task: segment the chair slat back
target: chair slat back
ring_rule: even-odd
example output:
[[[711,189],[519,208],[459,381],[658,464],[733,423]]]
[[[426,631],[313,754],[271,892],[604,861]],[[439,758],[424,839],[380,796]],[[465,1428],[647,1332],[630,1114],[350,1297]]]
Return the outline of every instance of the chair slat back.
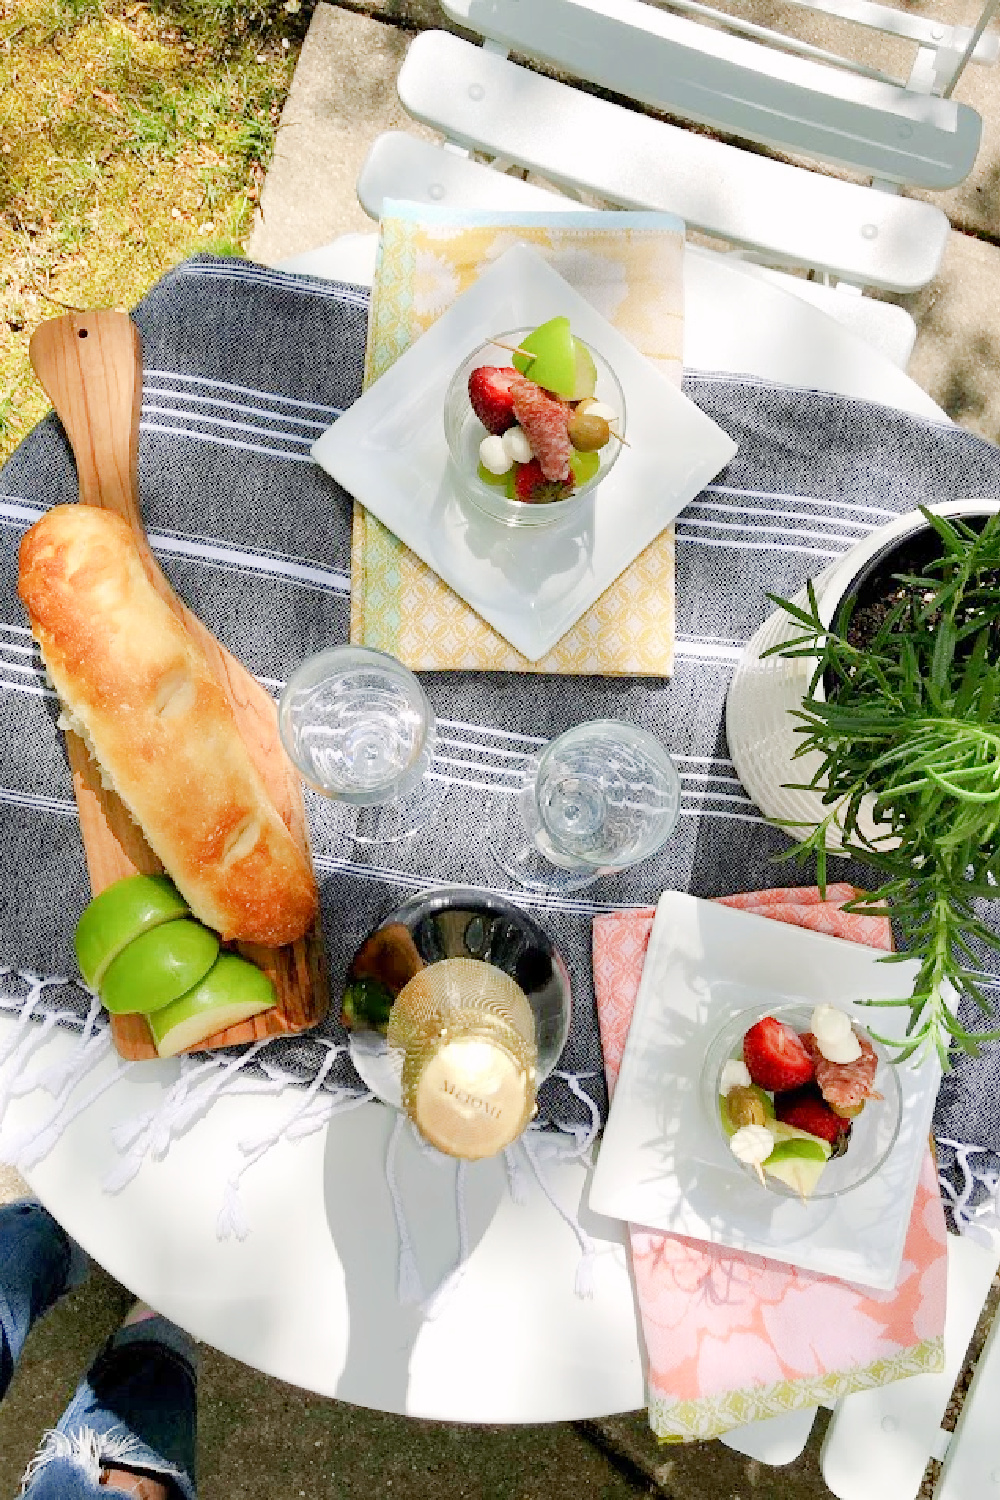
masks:
[[[671,211],[704,232],[759,251],[771,264],[812,266],[869,285],[898,290],[918,288],[934,275],[950,227],[936,206],[839,180],[725,145],[720,141],[661,122],[542,76],[447,33],[425,32],[413,41],[397,80],[400,98],[408,113],[459,143],[530,168],[546,181],[572,190],[578,186],[618,206]]]
[[[945,1336],[945,1368],[940,1374],[922,1374],[846,1398],[839,1405],[828,1428],[821,1453],[821,1467],[826,1484],[840,1500],[915,1500],[929,1457],[940,1457],[947,1440],[939,1427],[1000,1258],[1000,1241],[986,1248],[968,1237],[948,1236],[947,1313]],[[952,1492],[963,1500],[980,1500],[989,1492],[984,1487]]]
[[[995,1493],[1000,1489],[1000,1446],[997,1439],[997,1423],[1000,1410],[1000,1317],[996,1317],[978,1362],[972,1382],[966,1394],[959,1420],[947,1451],[934,1500],[966,1500]]]
[[[968,25],[950,25],[934,17],[921,16],[870,0],[784,0],[785,7],[850,23],[868,31],[900,38],[936,52],[964,53],[978,28]],[[811,45],[787,33],[753,23],[738,15],[722,11],[700,0],[663,0],[669,9],[679,14],[714,23],[737,34],[764,40],[784,50],[802,51],[802,55],[816,55]],[[1000,36],[979,31],[968,60],[983,65],[993,65],[1000,54]],[[986,4],[983,13],[987,21],[994,7]],[[857,66],[851,59],[841,59],[851,65]]]
[[[622,96],[742,140],[844,166],[888,182],[938,189],[956,185],[970,173],[982,136],[979,116],[969,107],[798,56],[656,8],[637,0],[442,0],[451,18],[503,46]]]

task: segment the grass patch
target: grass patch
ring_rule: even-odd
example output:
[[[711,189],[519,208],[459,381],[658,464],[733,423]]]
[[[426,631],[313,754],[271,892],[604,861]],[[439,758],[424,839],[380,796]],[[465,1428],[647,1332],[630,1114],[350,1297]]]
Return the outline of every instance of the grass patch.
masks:
[[[193,252],[240,253],[247,235],[311,8],[289,0],[0,0],[0,439],[1,463],[48,407],[28,362],[28,340],[37,324],[68,306],[129,308],[168,269]]]

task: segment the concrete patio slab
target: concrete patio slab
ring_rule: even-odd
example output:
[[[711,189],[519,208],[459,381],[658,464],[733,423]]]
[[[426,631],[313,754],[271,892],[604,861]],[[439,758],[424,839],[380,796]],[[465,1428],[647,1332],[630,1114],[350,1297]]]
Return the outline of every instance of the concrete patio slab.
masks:
[[[265,181],[255,226],[246,246],[249,256],[268,264],[326,243],[342,234],[371,231],[373,226],[356,200],[355,181],[372,141],[384,130],[403,128],[409,123],[397,99],[395,79],[412,35],[406,29],[337,7],[321,3],[316,10],[296,68],[291,90],[282,115],[274,157]]]
[[[896,299],[909,309],[918,326],[918,337],[907,373],[938,402],[956,423],[996,442],[1000,439],[1000,247],[956,230],[951,235],[938,276],[929,285],[910,297]]]

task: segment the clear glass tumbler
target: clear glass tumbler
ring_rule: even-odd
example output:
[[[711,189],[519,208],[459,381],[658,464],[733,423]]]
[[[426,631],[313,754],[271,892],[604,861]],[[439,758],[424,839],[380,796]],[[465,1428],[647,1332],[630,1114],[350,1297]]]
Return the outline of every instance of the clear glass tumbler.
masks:
[[[445,396],[443,418],[445,435],[461,491],[482,513],[508,526],[546,526],[576,518],[577,525],[586,514],[585,506],[592,493],[608,475],[620,455],[622,443],[615,435],[599,453],[599,464],[591,477],[577,486],[567,498],[546,504],[528,503],[507,496],[502,480],[487,485],[478,474],[479,445],[487,433],[472,409],[468,391],[469,376],[474,369],[482,365],[508,367],[512,365],[511,350],[532,330],[520,327],[497,334],[494,341],[486,341],[464,359],[454,373]],[[625,396],[616,374],[598,350],[587,345],[597,371],[596,398],[617,413],[613,431],[624,439],[626,429]]]
[[[537,890],[575,890],[605,875],[630,867],[657,852],[672,834],[679,816],[680,782],[675,765],[659,741],[647,731],[626,722],[596,719],[576,726],[549,743],[528,766],[518,800],[518,815],[499,835],[496,852],[502,867],[522,885]]]
[[[306,659],[289,678],[279,700],[279,731],[284,748],[306,782],[323,795],[357,807],[356,839],[360,842],[384,843],[412,836],[433,819],[445,794],[444,785],[429,776],[435,741],[435,715],[417,677],[390,655],[367,648],[345,646],[328,649]]]
[[[875,1081],[877,1096],[866,1102],[859,1116],[852,1121],[849,1144],[844,1154],[830,1159],[824,1167],[818,1184],[809,1195],[809,1202],[837,1197],[867,1182],[883,1165],[897,1142],[902,1118],[902,1099],[897,1069],[892,1066],[883,1048],[872,1040],[879,1061]],[[747,1031],[765,1015],[774,1017],[801,1035],[811,1029],[812,1006],[787,1004],[776,1006],[761,1005],[731,1015],[707,1045],[700,1083],[702,1103],[709,1126],[726,1149],[733,1171],[753,1176],[753,1169],[740,1163],[728,1150],[729,1139],[721,1114],[721,1082],[723,1066],[731,1060],[743,1060],[743,1039]],[[792,1187],[766,1172],[765,1189],[782,1197],[800,1198],[800,1194]],[[854,1031],[872,1038],[852,1016]]]

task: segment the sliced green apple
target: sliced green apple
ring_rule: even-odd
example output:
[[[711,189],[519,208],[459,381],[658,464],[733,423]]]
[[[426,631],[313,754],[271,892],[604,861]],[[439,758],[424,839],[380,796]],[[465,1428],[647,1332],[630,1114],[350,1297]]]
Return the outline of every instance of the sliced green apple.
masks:
[[[170,880],[163,874],[127,877],[112,884],[90,902],[81,915],[75,932],[75,946],[78,963],[85,983],[93,990],[98,989],[108,965],[134,939],[144,932],[189,915],[188,906]]]
[[[234,954],[223,952],[205,976],[184,994],[147,1018],[158,1053],[162,1057],[170,1057],[205,1040],[209,1037],[274,1006],[277,998],[271,979],[251,963]]]
[[[600,462],[600,454],[596,452],[584,452],[574,450],[569,461],[574,485],[580,487],[589,481],[597,472]]]
[[[569,399],[575,401],[583,400],[594,396],[596,388],[597,376],[596,366],[590,350],[579,339],[574,339],[574,378],[573,387]]]
[[[520,340],[520,352],[513,355],[513,364],[520,372],[554,394],[571,399],[577,377],[576,344],[571,332],[568,318],[560,315],[544,323]]]
[[[776,1122],[770,1127],[776,1138],[776,1146],[763,1165],[764,1172],[785,1183],[804,1199],[809,1198],[814,1192],[831,1153],[830,1145],[825,1141],[781,1122]]]
[[[132,940],[108,965],[99,987],[100,999],[111,1014],[150,1013],[168,1005],[196,985],[210,970],[219,953],[219,939],[215,933],[194,920],[177,920],[146,931]]]

